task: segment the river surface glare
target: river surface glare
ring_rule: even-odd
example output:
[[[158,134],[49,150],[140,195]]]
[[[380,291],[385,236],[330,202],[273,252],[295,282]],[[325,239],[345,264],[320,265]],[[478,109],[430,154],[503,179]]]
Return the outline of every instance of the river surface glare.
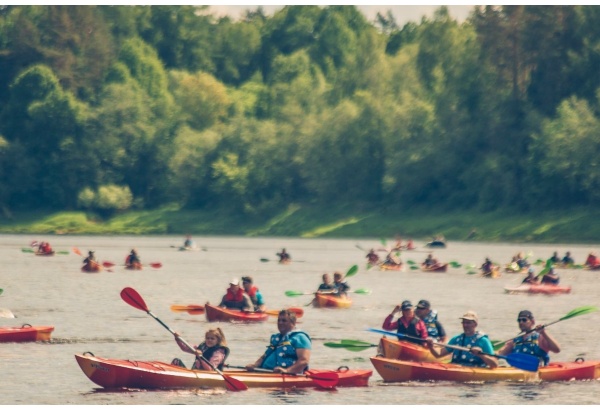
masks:
[[[349,240],[281,238],[201,237],[193,238],[206,251],[178,252],[183,236],[80,236],[0,235],[1,289],[0,308],[9,309],[17,318],[0,318],[0,326],[55,325],[52,342],[0,343],[0,404],[69,405],[243,405],[254,404],[281,405],[389,405],[394,404],[425,405],[526,405],[600,405],[600,380],[551,383],[482,383],[466,384],[447,382],[384,383],[376,371],[365,388],[340,388],[334,391],[266,389],[252,389],[237,394],[223,390],[107,391],[92,383],[80,369],[73,355],[89,351],[99,357],[170,362],[176,356],[190,366],[193,358],[179,349],[170,333],[149,315],[124,303],[119,294],[125,286],[137,290],[153,313],[192,344],[199,344],[208,328],[221,326],[231,349],[228,364],[243,365],[253,362],[263,353],[271,334],[277,330],[275,317],[258,324],[207,323],[204,316],[170,311],[171,304],[218,304],[232,278],[251,275],[271,310],[307,304],[311,296],[285,297],[285,290],[315,291],[324,272],[346,271],[355,263],[361,268],[348,282],[352,288],[371,288],[371,295],[353,295],[354,305],[348,310],[306,308],[297,326],[313,337],[311,368],[332,369],[342,367],[374,369],[368,358],[376,353],[374,348],[358,352],[327,348],[322,343],[347,339],[378,343],[379,335],[364,330],[369,327],[381,328],[384,319],[401,300],[429,299],[450,337],[462,331],[459,317],[469,309],[479,313],[479,328],[495,340],[506,340],[519,332],[515,316],[522,309],[532,310],[538,323],[553,322],[579,306],[600,306],[600,271],[560,270],[561,284],[573,286],[570,294],[553,296],[505,294],[503,286],[517,286],[523,276],[508,273],[495,280],[467,274],[466,267],[451,269],[446,273],[425,273],[408,269],[402,272],[366,270],[364,249],[382,246],[377,239]],[[590,250],[600,251],[600,245],[558,245],[449,242],[447,248],[433,251],[439,261],[481,265],[486,257],[505,265],[518,251],[533,252],[528,260],[547,259],[556,250],[561,258],[569,250],[577,263],[583,263]],[[600,360],[600,311],[556,323],[547,330],[561,343],[561,352],[552,356],[552,361],[571,361],[582,354],[587,360]],[[89,274],[80,272],[83,258],[73,253],[74,246],[84,254],[93,249],[99,260],[117,263],[112,272]],[[162,268],[128,272],[120,266],[133,246],[137,248],[143,263],[162,262]],[[39,257],[21,251],[34,240],[48,240],[56,251],[71,251],[67,256]],[[401,259],[423,262],[428,252],[419,241],[417,251],[402,252]],[[296,262],[289,265],[278,265],[276,254],[284,246]]]

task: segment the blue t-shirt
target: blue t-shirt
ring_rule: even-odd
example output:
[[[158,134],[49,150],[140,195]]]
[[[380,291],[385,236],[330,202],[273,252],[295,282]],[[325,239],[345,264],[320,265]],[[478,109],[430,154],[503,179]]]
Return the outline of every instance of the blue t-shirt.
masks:
[[[470,342],[476,337],[466,338],[470,341],[461,343],[462,333],[451,338],[448,344],[453,345],[462,346],[467,348],[476,347],[480,347],[484,353],[494,354],[494,350],[491,342],[486,336],[480,337],[473,343]],[[458,361],[460,364],[469,365],[482,365],[482,360],[476,355],[463,351],[456,350],[446,346],[447,351],[454,353],[452,362],[454,363]],[[460,357],[455,357],[457,353]]]
[[[283,356],[292,352],[286,352],[286,350],[290,349],[289,346],[278,346],[275,351],[267,350],[267,356],[261,365],[262,368],[268,369],[272,369],[285,363],[287,368],[292,360]],[[290,337],[287,335],[283,337],[280,341],[288,341],[295,352],[296,349],[311,349],[311,341],[304,333],[300,332],[300,333],[295,333]],[[273,335],[272,338],[275,336],[281,336],[279,335]],[[298,330],[293,331],[298,332]]]
[[[256,296],[258,306],[266,304],[264,302],[264,300],[262,294],[261,295],[260,291],[257,291],[255,296]]]

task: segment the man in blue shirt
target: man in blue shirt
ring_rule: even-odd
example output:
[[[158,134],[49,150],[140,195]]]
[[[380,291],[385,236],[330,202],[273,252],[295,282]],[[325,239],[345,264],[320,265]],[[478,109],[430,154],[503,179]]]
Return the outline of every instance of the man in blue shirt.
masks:
[[[277,324],[279,333],[271,336],[270,344],[264,354],[254,363],[244,366],[251,371],[256,368],[260,368],[272,370],[276,373],[284,373],[297,374],[302,373],[308,369],[310,357],[311,343],[310,337],[305,332],[295,329],[296,321],[296,317],[295,313],[288,310],[283,310],[279,312]]]

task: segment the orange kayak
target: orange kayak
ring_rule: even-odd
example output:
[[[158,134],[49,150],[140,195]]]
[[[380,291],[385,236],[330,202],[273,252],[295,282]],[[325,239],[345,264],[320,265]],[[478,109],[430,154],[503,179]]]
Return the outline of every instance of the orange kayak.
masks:
[[[378,351],[379,354],[386,358],[393,359],[411,361],[436,362],[448,361],[448,358],[443,358],[439,359],[432,355],[428,348],[421,345],[402,340],[395,340],[390,338],[382,337],[379,344]]]
[[[126,264],[125,269],[130,270],[142,270],[143,268],[141,263],[135,262],[132,264],[127,265]]]
[[[32,326],[28,324],[25,324],[21,327],[0,327],[0,342],[24,342],[47,341],[51,339],[51,334],[54,329],[54,326]]]
[[[394,270],[398,271],[402,270],[403,264],[386,264],[384,263],[379,265],[380,270]]]
[[[255,312],[244,312],[240,310],[221,308],[215,305],[205,304],[205,313],[207,321],[212,322],[262,322],[268,320],[269,315],[265,313]]]
[[[509,380],[514,381],[568,381],[573,379],[580,380],[596,379],[600,378],[600,361],[557,362],[541,368],[535,373],[512,367],[499,367],[495,369],[463,366],[455,364],[445,363],[417,362],[397,360],[380,357],[371,357],[371,362],[385,382],[430,381],[446,381],[469,382]]]
[[[55,251],[52,251],[48,252],[34,252],[35,256],[53,256],[55,255]]]
[[[348,298],[343,298],[327,294],[316,293],[315,298],[313,302],[313,306],[321,308],[325,307],[332,308],[349,308],[352,304],[352,300]]]
[[[93,273],[95,273],[103,271],[103,266],[97,263],[92,263],[94,264],[88,264],[84,265],[81,269],[82,272]]]
[[[84,374],[94,383],[105,388],[167,389],[195,388],[225,388],[225,382],[219,374],[213,371],[191,370],[157,361],[148,361],[108,359],[93,356],[89,354],[85,355],[76,354],[75,357]],[[244,370],[232,370],[226,369],[223,373],[236,379],[250,388],[296,388],[317,387],[311,377],[318,378],[318,373],[325,371],[313,369],[306,372],[306,376],[300,375],[285,375],[274,373],[251,372]],[[362,387],[368,385],[368,379],[372,374],[372,370],[350,370],[346,367],[340,367],[336,372],[340,378],[336,387]]]

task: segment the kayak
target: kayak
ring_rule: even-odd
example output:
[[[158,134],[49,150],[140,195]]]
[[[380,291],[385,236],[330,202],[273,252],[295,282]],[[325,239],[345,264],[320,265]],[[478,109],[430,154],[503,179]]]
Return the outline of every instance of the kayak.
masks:
[[[95,273],[100,272],[103,270],[103,266],[99,264],[95,264],[91,266],[90,266],[86,264],[81,269],[82,272],[91,273]]]
[[[499,268],[495,266],[492,270],[490,274],[485,275],[482,271],[481,276],[483,277],[495,279],[495,278],[499,278],[501,275]]]
[[[448,361],[448,358],[437,358],[431,353],[427,347],[403,340],[396,340],[384,337],[381,337],[378,349],[378,354],[379,354],[386,358],[393,359],[410,361],[437,362]]]
[[[28,324],[25,324],[21,327],[0,327],[0,342],[24,342],[47,341],[51,339],[51,334],[54,329],[54,326],[32,326]]]
[[[527,273],[529,268],[527,267],[520,268],[517,263],[509,263],[511,264],[507,264],[504,269],[506,273]]]
[[[371,362],[385,382],[432,381],[438,380],[463,382],[494,381],[508,380],[513,381],[568,381],[574,379],[583,380],[600,378],[600,361],[590,361],[560,362],[552,363],[545,367],[541,367],[537,372],[530,372],[512,367],[499,367],[495,369],[476,367],[470,367],[447,363],[418,362],[397,360],[380,357],[371,357]]]
[[[600,265],[595,265],[597,266],[584,266],[583,270],[600,270]]]
[[[129,265],[127,265],[126,264],[125,269],[130,270],[142,270],[143,268],[142,264],[137,262],[134,263]]]
[[[326,294],[322,294],[316,293],[314,298],[313,305],[315,307],[321,308],[325,307],[332,308],[349,308],[352,304],[352,300],[348,298],[343,298],[331,295]]]
[[[199,248],[195,246],[188,247],[184,246],[180,247],[179,246],[179,251],[199,251]]]
[[[426,245],[425,243],[425,247],[434,248],[444,248],[446,247],[446,243],[442,241],[436,240],[429,242]]]
[[[205,313],[207,321],[212,322],[262,322],[268,320],[269,315],[265,313],[255,312],[245,312],[235,309],[228,309],[213,305],[205,304]]]
[[[448,264],[448,263],[445,264],[436,266],[428,267],[427,267],[422,264],[421,266],[421,270],[424,272],[447,272]]]
[[[517,287],[506,287],[504,288],[507,293],[521,293],[544,294],[565,294],[571,292],[571,286],[566,286],[547,284],[522,284]]]
[[[201,370],[191,370],[158,361],[146,361],[97,358],[87,351],[84,355],[75,354],[77,362],[84,373],[93,383],[105,388],[163,389],[202,388],[225,388],[225,381],[217,372]],[[223,373],[243,383],[250,388],[296,388],[319,387],[313,381],[311,377],[318,378],[318,373],[326,370],[311,369],[304,374],[308,376],[258,372],[251,372],[240,369],[225,369]],[[339,381],[336,387],[361,387],[368,386],[368,379],[373,374],[372,370],[350,370],[345,365],[335,371],[339,377]]]
[[[379,265],[381,271],[382,270],[394,270],[398,271],[402,270],[403,265],[402,263],[398,264],[389,264],[383,263]]]
[[[55,251],[52,251],[48,252],[34,252],[35,256],[53,256],[55,255]]]

